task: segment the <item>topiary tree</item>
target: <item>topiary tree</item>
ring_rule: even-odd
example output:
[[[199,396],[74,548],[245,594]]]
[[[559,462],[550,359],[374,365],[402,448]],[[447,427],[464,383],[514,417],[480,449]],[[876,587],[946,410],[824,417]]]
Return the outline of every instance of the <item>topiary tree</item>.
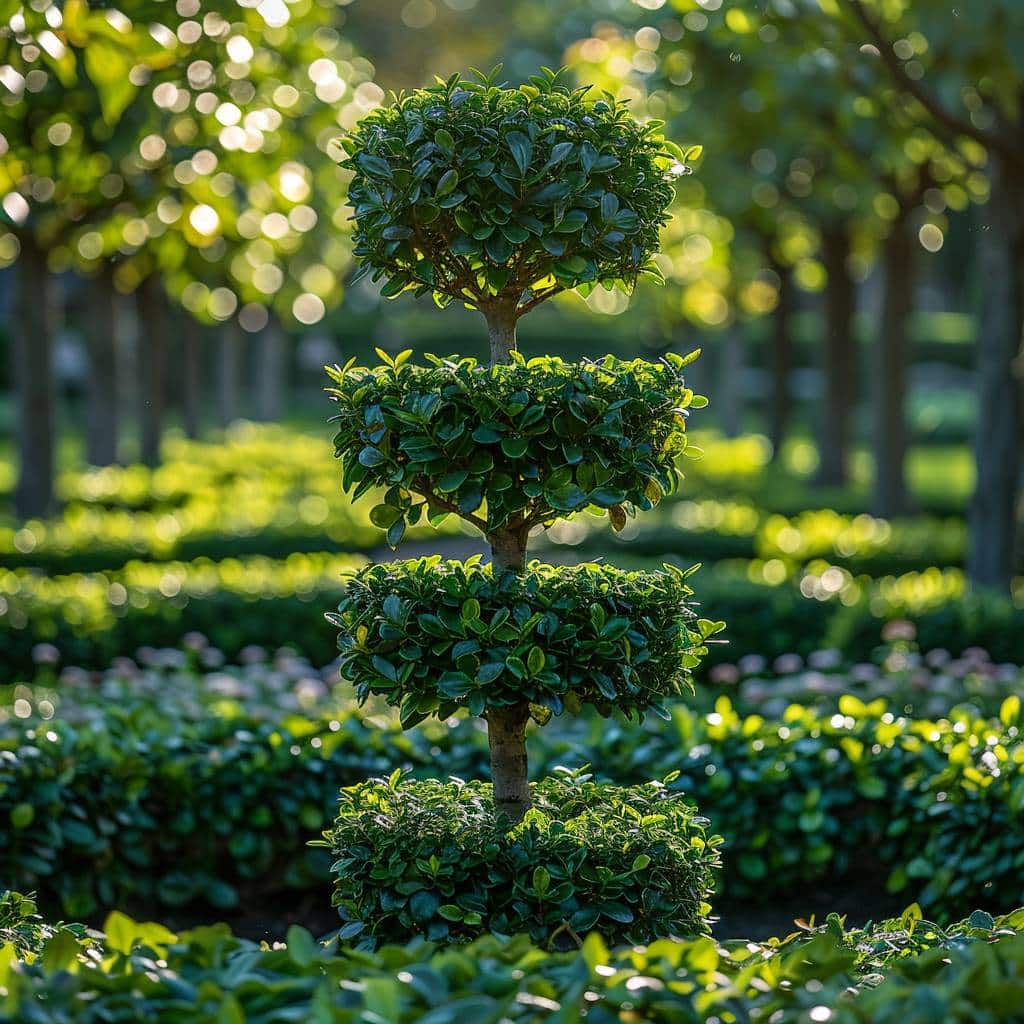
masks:
[[[484,313],[490,334],[491,365],[454,356],[417,366],[379,351],[381,366],[332,368],[330,396],[338,405],[336,453],[344,463],[343,485],[356,499],[371,491],[378,497],[370,517],[395,547],[409,524],[458,515],[488,538],[491,564],[444,562],[437,558],[372,566],[353,574],[336,615],[343,670],[362,700],[377,694],[399,709],[405,726],[464,709],[487,720],[494,806],[478,787],[427,790],[394,779],[349,790],[330,842],[339,854],[336,899],[354,929],[370,921],[373,938],[400,937],[404,928],[439,937],[487,928],[544,932],[553,891],[574,928],[598,927],[636,939],[653,927],[699,928],[715,848],[689,809],[670,816],[679,844],[654,835],[649,801],[668,802],[664,789],[643,796],[593,787],[587,814],[637,812],[634,842],[661,857],[646,885],[644,911],[615,899],[608,919],[590,918],[611,865],[578,816],[552,817],[554,806],[577,807],[581,781],[547,782],[538,808],[532,812],[525,740],[527,725],[590,704],[603,714],[665,712],[664,702],[687,691],[708,637],[724,626],[695,615],[686,571],[628,572],[597,564],[555,568],[525,561],[530,532],[585,509],[608,515],[614,529],[676,488],[689,411],[707,403],[684,385],[685,358],[673,355],[658,363],[613,359],[567,363],[553,356],[526,362],[515,348],[519,317],[560,291],[633,286],[641,274],[659,276],[652,257],[687,154],[662,138],[658,121],[639,125],[619,102],[563,86],[549,70],[517,89],[498,86],[496,70],[476,83],[454,77],[369,114],[345,142],[356,256],[388,295],[431,292],[441,307],[458,300]],[[520,899],[505,885],[529,866],[576,886],[569,893],[539,875]],[[461,824],[432,831],[418,826],[425,805]],[[563,839],[553,868],[539,836],[553,828]],[[454,885],[488,863],[492,882]],[[425,865],[423,878],[403,877],[411,864]],[[402,865],[396,881],[381,864]],[[670,864],[689,874],[684,888]]]

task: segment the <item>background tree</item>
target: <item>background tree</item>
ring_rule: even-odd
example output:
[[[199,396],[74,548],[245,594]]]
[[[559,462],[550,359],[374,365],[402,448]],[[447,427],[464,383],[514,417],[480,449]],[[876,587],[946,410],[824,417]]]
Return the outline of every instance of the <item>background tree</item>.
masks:
[[[977,377],[979,419],[975,431],[976,486],[970,514],[972,542],[968,568],[972,579],[983,586],[1007,590],[1012,572],[1020,492],[1021,440],[1021,347],[1024,328],[1024,116],[1024,67],[1019,59],[1024,43],[1024,23],[1014,0],[998,0],[986,6],[984,19],[968,18],[969,11],[931,0],[913,4],[884,4],[873,0],[809,0],[788,9],[792,19],[810,16],[821,27],[823,42],[843,61],[883,70],[887,77],[886,113],[897,110],[975,161],[980,146],[987,155],[990,193],[984,212],[984,228],[980,235],[979,261],[986,284],[984,308],[979,333]]]
[[[857,285],[878,258],[882,265],[882,317],[871,345],[871,387],[875,464],[874,510],[889,516],[905,510],[907,321],[913,306],[912,256],[919,251],[918,227],[942,219],[944,209],[964,209],[973,181],[970,160],[909,119],[884,111],[878,73],[849,66],[815,45],[814,34],[800,19],[778,19],[757,5],[737,5],[705,12],[694,9],[680,21],[647,15],[628,4],[621,7],[622,26],[582,42],[573,50],[579,73],[589,81],[598,63],[607,83],[636,98],[654,115],[695,125],[722,161],[706,185],[699,179],[685,186],[707,188],[700,200],[726,218],[731,227],[729,266],[736,314],[774,312],[767,363],[770,371],[769,431],[776,451],[784,437],[792,401],[787,389],[793,358],[792,319],[795,280],[806,289],[825,288],[822,374],[825,382],[819,429],[822,481],[836,486],[846,481],[860,367],[855,321]]]
[[[332,10],[315,4],[245,8],[226,0],[197,18],[198,6],[187,2],[158,11],[168,23],[151,25],[149,5],[124,3],[116,11],[90,12],[82,6],[13,12],[4,38],[17,92],[5,106],[1,131],[8,146],[0,161],[6,219],[22,254],[37,248],[43,254],[22,264],[25,273],[73,268],[90,276],[96,312],[88,329],[91,408],[103,410],[87,418],[87,451],[93,462],[113,461],[118,443],[116,405],[96,405],[116,394],[117,356],[112,329],[113,289],[139,292],[143,344],[138,409],[143,460],[153,464],[158,458],[169,365],[166,290],[206,324],[238,316],[246,330],[260,331],[273,315],[292,325],[315,323],[339,298],[349,250],[344,241],[343,178],[329,152],[333,138],[379,100],[383,93],[367,81],[372,69],[332,27]],[[40,514],[52,501],[53,393],[47,336],[18,332],[21,393],[35,411],[19,432],[24,447],[21,515]],[[265,334],[264,351],[279,362],[283,335],[275,322]],[[280,396],[264,396],[264,405],[280,407]]]

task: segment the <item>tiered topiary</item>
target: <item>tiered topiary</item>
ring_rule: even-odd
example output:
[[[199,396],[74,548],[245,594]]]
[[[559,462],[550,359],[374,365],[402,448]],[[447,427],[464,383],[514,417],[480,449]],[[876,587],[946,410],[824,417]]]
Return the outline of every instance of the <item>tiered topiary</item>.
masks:
[[[614,529],[676,488],[688,412],[707,403],[685,386],[680,355],[660,361],[525,359],[516,350],[516,321],[543,301],[566,290],[631,289],[640,275],[660,276],[652,257],[687,154],[662,138],[660,122],[637,123],[619,101],[564,87],[550,71],[515,90],[494,83],[498,70],[474,83],[456,76],[368,115],[346,141],[357,258],[388,295],[432,293],[441,307],[457,300],[485,314],[490,335],[490,366],[455,356],[414,367],[406,352],[375,367],[333,368],[330,395],[338,405],[336,447],[351,496],[378,495],[370,517],[397,546],[408,524],[456,515],[480,530],[491,546],[491,564],[430,559],[376,565],[352,574],[334,621],[341,631],[342,670],[362,700],[376,694],[398,708],[405,726],[464,710],[487,721],[493,785],[402,781],[400,774],[343,791],[341,814],[326,840],[337,853],[335,901],[345,922],[341,935],[369,943],[420,935],[465,940],[483,931],[528,932],[538,941],[595,929],[614,941],[704,931],[717,844],[690,807],[661,783],[630,789],[600,786],[579,773],[528,785],[526,725],[591,704],[602,714],[664,712],[664,702],[687,692],[708,637],[723,626],[695,615],[686,571],[628,572],[595,563],[568,568],[526,563],[529,534],[577,511],[606,512]]]

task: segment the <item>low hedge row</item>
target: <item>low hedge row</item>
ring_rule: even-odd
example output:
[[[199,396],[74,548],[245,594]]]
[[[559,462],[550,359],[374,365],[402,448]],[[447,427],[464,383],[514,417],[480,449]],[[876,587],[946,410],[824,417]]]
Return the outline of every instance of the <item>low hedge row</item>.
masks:
[[[302,483],[308,490],[258,493],[252,481],[225,484],[223,490],[197,493],[180,509],[145,511],[72,505],[58,519],[0,526],[0,568],[30,568],[60,574],[117,569],[132,560],[187,561],[201,557],[221,559],[255,555],[281,559],[294,552],[367,551],[384,546],[386,523],[403,533],[406,514],[411,528],[405,539],[428,539],[435,531],[404,497],[392,497],[396,504],[336,505],[337,482],[318,477]],[[632,556],[673,557],[710,563],[726,559],[779,560],[792,572],[816,559],[825,559],[856,574],[876,576],[962,566],[966,553],[966,527],[963,519],[923,517],[891,521],[821,509],[790,516],[771,514],[749,502],[674,500],[670,497],[644,519],[630,520],[616,511],[617,535],[604,517],[584,516],[557,525],[538,544],[574,548],[585,556],[621,549]],[[447,537],[458,536],[458,524],[441,510],[434,520]],[[603,486],[596,501],[609,501],[621,495]],[[463,471],[452,471],[452,481]],[[378,489],[377,502],[386,495]],[[453,501],[458,491],[446,494]]]
[[[649,515],[628,524],[620,534],[610,533],[601,520],[583,519],[554,527],[546,539],[553,547],[571,546],[585,556],[620,549],[627,554],[657,558],[678,557],[707,563],[728,559],[778,560],[792,571],[820,558],[858,575],[876,576],[895,575],[934,567],[945,568],[962,566],[966,557],[967,533],[964,519],[923,517],[889,521],[864,514],[842,514],[831,509],[817,509],[790,516],[769,513],[750,502],[676,500],[665,504]]]
[[[648,946],[611,950],[593,933],[574,952],[552,953],[532,945],[525,936],[507,942],[490,936],[456,949],[420,941],[370,954],[318,943],[303,928],[291,927],[284,943],[258,945],[232,936],[225,926],[205,927],[179,934],[114,913],[88,953],[72,937],[49,938],[38,950],[12,959],[0,944],[0,1020],[32,1024],[167,1022],[303,1021],[386,1022],[390,1024],[480,1024],[497,1021],[610,1024],[632,1021],[696,1024],[717,1020],[807,1024],[811,1022],[893,1024],[919,1021],[970,1024],[1017,1020],[1024,996],[1024,910],[998,919],[979,911],[948,930],[922,920],[913,911],[869,929],[848,931],[834,914],[824,925],[767,942],[659,939]]]
[[[155,563],[133,562],[114,572],[49,577],[23,570],[0,572],[0,647],[4,652],[4,669],[14,678],[31,676],[36,645],[54,646],[65,664],[101,669],[121,655],[145,646],[174,647],[187,632],[200,631],[231,658],[251,644],[301,647],[315,663],[325,664],[337,654],[334,632],[320,614],[337,604],[342,592],[341,573],[365,563],[359,555],[294,554],[280,561],[257,557],[211,561]]]
[[[132,563],[115,572],[49,577],[28,570],[0,571],[0,644],[8,677],[31,677],[37,644],[55,645],[65,663],[100,669],[118,656],[144,646],[175,646],[186,632],[200,631],[231,658],[249,644],[298,646],[314,663],[327,663],[336,653],[335,634],[316,612],[335,608],[343,595],[342,571],[364,564],[358,555],[296,554],[279,561],[258,557],[184,563]],[[984,646],[997,661],[1024,663],[1024,603],[964,593],[962,579],[913,575],[891,580],[842,580],[832,590],[827,568],[773,585],[754,581],[726,567],[704,569],[697,575],[701,615],[728,622],[724,644],[710,645],[706,665],[757,653],[771,659],[790,652],[805,657],[822,647],[840,648],[851,662],[870,659],[884,624],[894,619],[911,620],[925,649],[942,647],[957,653],[971,646]]]
[[[0,876],[67,914],[82,916],[103,905],[209,902],[230,907],[252,895],[326,884],[328,861],[323,851],[304,847],[335,815],[338,788],[404,766],[421,775],[487,776],[486,740],[475,722],[447,728],[435,722],[403,734],[393,718],[340,706],[327,694],[295,706],[275,691],[228,699],[223,672],[204,678],[177,672],[157,705],[132,682],[73,697],[19,687],[6,721],[0,721]],[[590,718],[553,723],[529,739],[536,773],[590,761],[596,778],[635,785],[679,771],[672,788],[693,802],[727,841],[720,889],[731,897],[764,901],[862,866],[865,849],[890,889],[950,914],[984,901],[1003,909],[1024,902],[1024,747],[1019,697],[1010,696],[995,721],[957,712],[937,721],[901,718],[847,696],[832,715],[793,705],[780,722],[737,714],[723,698],[710,716],[674,707],[671,722],[640,726]]]

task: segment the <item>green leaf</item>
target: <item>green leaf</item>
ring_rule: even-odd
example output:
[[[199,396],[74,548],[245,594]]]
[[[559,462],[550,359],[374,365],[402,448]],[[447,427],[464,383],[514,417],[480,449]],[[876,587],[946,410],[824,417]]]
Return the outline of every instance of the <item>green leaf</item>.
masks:
[[[372,176],[383,178],[391,181],[393,177],[393,172],[388,162],[378,156],[368,153],[362,153],[357,157],[357,162],[364,171]]]
[[[298,967],[309,967],[317,957],[318,953],[317,946],[312,936],[306,929],[296,925],[291,925],[286,932],[286,943],[289,957]]]
[[[532,887],[536,894],[542,898],[548,891],[550,887],[551,876],[547,869],[542,866],[538,866],[534,870],[532,878]]]
[[[385,504],[380,504],[373,507],[369,514],[369,518],[373,525],[386,530],[396,522],[402,518],[403,514],[401,510]]]
[[[10,811],[9,816],[11,824],[15,829],[25,829],[31,825],[35,817],[35,810],[32,804],[24,802],[15,805]]]
[[[469,471],[465,469],[459,469],[450,471],[439,478],[436,487],[438,492],[445,494],[456,491],[469,478]]]
[[[380,450],[371,446],[366,446],[360,452],[358,458],[359,463],[365,467],[372,468],[378,466],[387,461],[386,458]]]
[[[521,175],[525,175],[526,171],[529,166],[533,150],[533,145],[528,136],[519,131],[513,131],[506,134],[505,141],[510,150]]]
[[[587,503],[587,494],[579,487],[574,484],[551,491],[545,490],[544,495],[549,505],[554,509],[562,511],[574,511]]]
[[[501,442],[501,447],[504,454],[510,458],[517,459],[525,455],[529,447],[530,442],[528,438],[504,438]]]
[[[605,508],[610,508],[614,506],[620,506],[626,499],[626,495],[624,491],[604,487],[600,487],[595,489],[590,493],[589,498],[590,502]]]
[[[544,669],[546,662],[546,658],[542,649],[537,646],[532,646],[528,655],[526,664],[530,675],[535,676]]]
[[[459,176],[457,171],[453,169],[449,169],[443,174],[439,180],[435,190],[435,196],[439,198],[453,193],[459,182]]]
[[[413,894],[409,904],[413,919],[418,923],[424,923],[433,918],[439,907],[439,900],[435,893],[426,890],[421,890]]]

